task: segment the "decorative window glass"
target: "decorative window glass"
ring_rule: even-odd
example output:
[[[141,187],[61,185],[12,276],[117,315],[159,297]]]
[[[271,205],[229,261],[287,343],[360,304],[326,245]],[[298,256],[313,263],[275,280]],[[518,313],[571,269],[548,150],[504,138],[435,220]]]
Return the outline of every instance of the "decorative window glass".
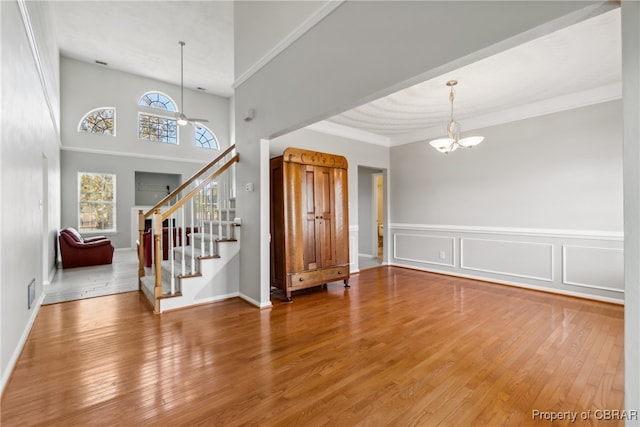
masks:
[[[217,139],[209,129],[203,126],[196,126],[195,131],[195,144],[197,147],[210,149],[219,150],[219,145]]]
[[[178,140],[177,121],[174,119],[158,116],[141,113],[138,114],[139,133],[139,139],[148,140],[173,144],[177,144]]]
[[[115,108],[109,107],[102,107],[90,111],[82,118],[78,126],[78,132],[84,132],[98,134],[115,135]]]
[[[78,230],[81,232],[104,231],[116,231],[116,176],[112,174],[94,173],[78,172],[78,197],[79,203],[78,210]]]
[[[177,112],[177,110],[175,102],[165,94],[158,92],[147,92],[139,99],[138,105],[174,112]]]

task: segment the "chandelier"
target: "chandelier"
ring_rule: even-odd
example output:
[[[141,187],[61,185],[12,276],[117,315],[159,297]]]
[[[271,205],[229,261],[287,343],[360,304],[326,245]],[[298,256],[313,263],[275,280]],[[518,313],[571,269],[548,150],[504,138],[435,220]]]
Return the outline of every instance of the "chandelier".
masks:
[[[466,148],[471,148],[481,143],[485,138],[481,136],[473,136],[459,139],[461,128],[459,123],[455,121],[453,111],[453,105],[455,96],[453,87],[457,84],[457,80],[450,80],[445,84],[450,87],[449,99],[451,104],[450,120],[447,126],[447,138],[441,138],[430,141],[430,145],[439,151],[446,154],[455,150],[459,147]]]

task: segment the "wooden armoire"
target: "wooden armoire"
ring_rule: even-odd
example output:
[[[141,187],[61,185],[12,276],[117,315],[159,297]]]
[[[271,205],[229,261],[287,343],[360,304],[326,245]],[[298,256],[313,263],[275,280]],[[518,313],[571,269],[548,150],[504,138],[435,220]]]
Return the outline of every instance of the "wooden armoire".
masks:
[[[344,282],[345,287],[349,287],[349,245],[347,169],[347,159],[341,156],[294,148],[287,148],[281,156],[271,159],[270,164],[271,212],[271,285],[284,290],[287,300],[291,302],[291,295],[293,291],[340,280]]]

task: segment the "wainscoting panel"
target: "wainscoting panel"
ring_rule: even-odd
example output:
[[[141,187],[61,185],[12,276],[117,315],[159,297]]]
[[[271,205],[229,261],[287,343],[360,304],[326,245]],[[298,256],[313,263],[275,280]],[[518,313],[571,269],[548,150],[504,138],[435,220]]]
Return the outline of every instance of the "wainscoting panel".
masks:
[[[453,267],[455,258],[455,239],[452,237],[447,237],[413,234],[404,234],[398,233],[394,235],[394,258],[396,259],[421,263],[441,265]]]
[[[563,246],[563,284],[620,292],[624,292],[624,253],[622,249],[564,245]]]
[[[389,264],[393,265],[437,273],[482,280],[513,286],[622,304],[624,303],[623,258],[624,237],[622,233],[596,230],[564,230],[446,225],[389,223],[389,237],[391,242]]]
[[[539,243],[463,238],[461,242],[461,268],[466,269],[546,281],[553,281],[553,245],[545,243]]]

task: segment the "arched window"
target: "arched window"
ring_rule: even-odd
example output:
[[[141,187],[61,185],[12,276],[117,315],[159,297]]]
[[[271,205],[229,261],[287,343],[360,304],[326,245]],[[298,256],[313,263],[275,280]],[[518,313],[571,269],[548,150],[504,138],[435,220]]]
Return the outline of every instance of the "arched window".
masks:
[[[195,129],[195,140],[194,140],[196,147],[219,150],[219,145],[217,139],[213,133],[207,128],[201,125],[197,125]]]
[[[111,107],[101,107],[90,111],[82,118],[78,126],[78,132],[84,132],[98,134],[115,135],[115,108]]]
[[[152,91],[144,94],[139,100],[138,105],[174,112],[177,112],[176,103],[168,96],[160,92],[156,92]]]

